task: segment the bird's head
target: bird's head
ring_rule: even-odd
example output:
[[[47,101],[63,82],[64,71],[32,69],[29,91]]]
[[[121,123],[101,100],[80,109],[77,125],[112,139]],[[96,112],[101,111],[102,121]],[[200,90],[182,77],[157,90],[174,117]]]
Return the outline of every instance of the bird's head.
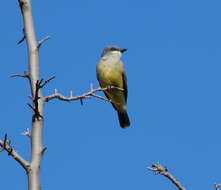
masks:
[[[110,47],[106,47],[103,51],[102,55],[100,56],[102,57],[106,55],[112,54],[115,55],[115,54],[121,56],[123,52],[127,51],[128,50],[124,48],[120,48],[116,46],[108,46]]]

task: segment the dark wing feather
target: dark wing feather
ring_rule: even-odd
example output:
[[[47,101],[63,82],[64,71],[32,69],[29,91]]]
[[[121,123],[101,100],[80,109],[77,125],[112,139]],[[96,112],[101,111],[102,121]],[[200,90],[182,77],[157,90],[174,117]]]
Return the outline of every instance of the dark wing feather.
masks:
[[[127,102],[128,92],[127,81],[127,77],[125,73],[125,72],[122,73],[123,85],[125,100],[125,102]]]

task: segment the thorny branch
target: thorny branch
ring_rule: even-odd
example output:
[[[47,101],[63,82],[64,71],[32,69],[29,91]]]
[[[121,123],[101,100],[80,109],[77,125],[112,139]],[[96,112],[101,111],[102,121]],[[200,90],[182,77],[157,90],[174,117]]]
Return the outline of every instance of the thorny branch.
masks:
[[[1,146],[0,152],[4,151],[4,150],[8,152],[8,155],[12,157],[27,171],[30,165],[31,164],[27,161],[14,150],[11,144],[11,141],[8,139],[7,134],[5,134],[3,142],[1,139],[0,142],[0,148]]]
[[[64,101],[71,101],[80,100],[83,104],[82,100],[88,98],[95,97],[106,101],[111,102],[111,100],[101,96],[97,95],[96,92],[102,91],[115,90],[119,90],[123,91],[123,89],[118,87],[110,86],[106,88],[99,88],[93,89],[93,85],[91,83],[90,87],[90,91],[78,96],[73,96],[72,92],[70,93],[70,97],[66,97],[56,91],[55,92],[54,94],[45,97],[40,97],[39,94],[39,90],[49,83],[49,82],[55,78],[55,76],[53,76],[48,79],[44,81],[43,79],[39,80],[36,81],[35,87],[35,91],[33,97],[31,97],[33,104],[28,104],[31,109],[34,111],[33,120],[37,119],[38,120],[42,118],[42,117],[39,111],[39,107],[38,99],[43,98],[44,102],[47,102],[53,99],[58,99]],[[8,152],[8,155],[12,156],[16,161],[20,163],[23,168],[27,171],[30,166],[30,163],[23,158],[13,149],[11,145],[11,141],[7,139],[7,135],[6,133],[4,140],[0,140],[0,152],[4,151],[4,150]],[[24,74],[15,74],[10,76],[13,77],[17,77],[28,78],[30,81],[30,76],[28,73],[24,72]],[[27,136],[31,137],[31,133],[27,129],[23,134]],[[48,37],[39,42],[39,46],[45,41],[50,38]],[[43,155],[44,151],[48,148],[44,147],[42,151]]]
[[[152,164],[152,167],[147,168],[151,171],[156,172],[154,173],[162,175],[168,178],[172,183],[176,185],[179,190],[186,190],[178,180],[170,174],[167,168],[163,166],[159,163]]]
[[[94,93],[101,91],[114,90],[114,89],[123,91],[123,89],[121,88],[116,87],[112,86],[109,87],[104,88],[100,88],[92,89],[90,91],[82,94],[83,95],[76,96],[72,96],[72,92],[70,96],[71,97],[66,97],[61,94],[56,91],[58,90],[55,90],[55,93],[51,95],[44,97],[44,101],[47,102],[51,101],[49,100],[58,99],[64,101],[71,101],[80,100],[82,104],[82,100],[85,99],[93,97],[100,98],[98,99],[104,100],[109,102],[113,102],[111,100],[104,97],[100,96]]]
[[[15,74],[10,76],[14,78],[15,77],[29,78],[29,73],[28,75],[25,71],[24,74]]]

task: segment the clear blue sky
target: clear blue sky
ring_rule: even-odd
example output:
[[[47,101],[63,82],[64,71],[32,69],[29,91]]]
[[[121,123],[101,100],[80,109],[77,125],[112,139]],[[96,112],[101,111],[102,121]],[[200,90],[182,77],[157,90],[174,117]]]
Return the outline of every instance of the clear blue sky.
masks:
[[[145,168],[156,162],[166,165],[175,176],[182,181],[183,185],[188,189],[213,189],[213,183],[221,183],[221,143],[220,139],[221,129],[221,31],[220,23],[221,17],[221,2],[217,0],[188,0],[184,1],[172,0],[114,0],[110,1],[92,0],[73,1],[63,0],[52,1],[33,1],[33,10],[37,36],[39,40],[48,35],[53,37],[41,47],[40,57],[42,78],[48,78],[54,75],[58,76],[44,89],[44,95],[52,94],[55,88],[66,96],[71,90],[78,95],[89,90],[89,86],[91,82],[98,88],[95,71],[95,67],[103,48],[110,45],[116,45],[128,49],[123,58],[127,72],[129,89],[128,109],[132,124],[131,128],[123,130],[119,126],[116,113],[110,104],[97,99],[92,99],[85,101],[82,107],[79,102],[68,103],[55,100],[46,104],[45,109],[45,119],[44,144],[49,148],[45,153],[42,168],[42,188],[46,190],[75,189],[81,190],[92,189],[100,190],[125,189],[129,190],[166,189],[177,189],[167,180],[150,172]],[[26,129],[31,127],[31,111],[28,107],[30,91],[26,79],[13,79],[8,76],[12,74],[22,73],[27,70],[27,61],[26,44],[16,45],[22,37],[23,24],[17,0],[1,2],[0,20],[1,26],[0,37],[1,63],[0,80],[1,92],[0,96],[1,114],[0,135],[2,139],[6,131],[13,143],[15,149],[28,160],[30,156],[29,140],[20,134]],[[22,168],[4,152],[0,153],[1,173],[0,189],[26,189],[26,175]]]

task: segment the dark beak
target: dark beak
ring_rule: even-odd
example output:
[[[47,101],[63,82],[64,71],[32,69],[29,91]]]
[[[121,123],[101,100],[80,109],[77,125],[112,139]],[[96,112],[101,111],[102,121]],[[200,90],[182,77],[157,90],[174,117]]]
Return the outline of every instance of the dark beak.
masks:
[[[122,52],[122,53],[128,50],[124,48],[120,48],[120,52]]]

